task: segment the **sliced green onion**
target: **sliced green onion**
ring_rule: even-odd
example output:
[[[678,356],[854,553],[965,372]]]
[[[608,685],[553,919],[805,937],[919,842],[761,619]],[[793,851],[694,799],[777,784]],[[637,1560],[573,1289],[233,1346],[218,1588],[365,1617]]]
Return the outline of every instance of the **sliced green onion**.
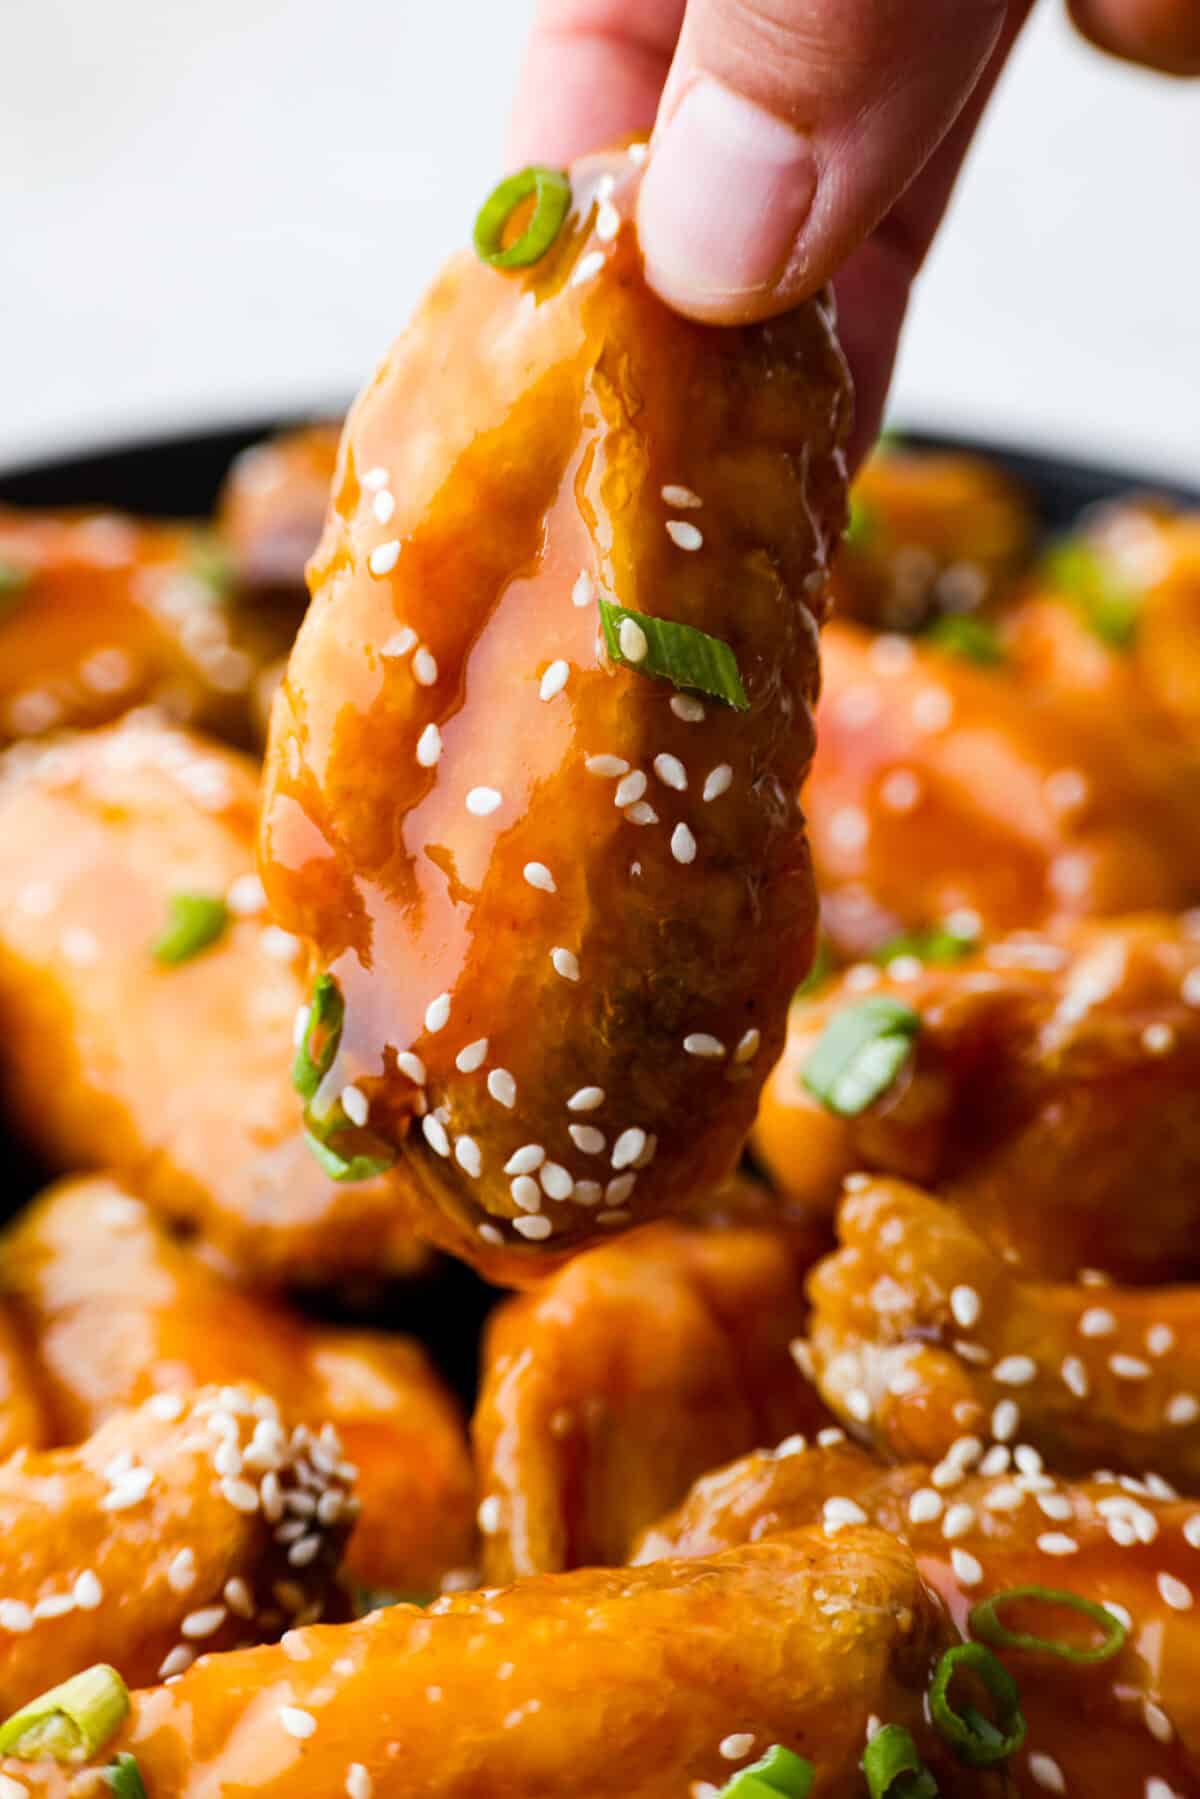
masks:
[[[234,587],[234,563],[228,551],[214,535],[200,534],[194,538],[188,565],[189,574],[199,583],[208,589],[213,600],[224,601],[229,597]]]
[[[502,181],[486,199],[477,216],[474,229],[474,245],[480,259],[496,269],[524,268],[535,264],[549,251],[559,234],[570,207],[571,189],[567,175],[559,169],[533,165]],[[537,196],[533,214],[521,235],[507,249],[502,245],[505,228],[516,209],[531,196]]]
[[[903,1003],[877,994],[835,1012],[810,1054],[801,1075],[804,1086],[830,1111],[841,1117],[856,1117],[890,1088],[910,1056],[922,1024],[919,1014]]]
[[[772,1745],[760,1760],[738,1771],[719,1791],[718,1799],[782,1799],[808,1799],[815,1777],[815,1770],[810,1762],[781,1745]]]
[[[229,923],[228,908],[222,899],[194,893],[177,893],[170,896],[168,903],[168,924],[152,945],[152,953],[159,962],[174,965],[189,960],[210,946],[222,936]]]
[[[343,1156],[326,1137],[319,1135],[306,1111],[307,1128],[304,1134],[308,1148],[327,1175],[336,1182],[348,1184],[372,1179],[392,1166],[396,1160],[394,1152],[375,1155],[363,1153]],[[340,1117],[336,1125],[328,1127],[330,1135],[342,1135],[347,1127],[347,1121]]]
[[[1051,582],[1063,590],[1078,606],[1090,630],[1106,644],[1117,649],[1128,649],[1135,639],[1141,595],[1115,572],[1111,565],[1092,545],[1080,540],[1069,540],[1054,546],[1045,559],[1045,571]]]
[[[111,1790],[117,1795],[117,1799],[148,1799],[136,1757],[128,1753],[120,1753],[114,1761],[102,1770],[102,1777]]]
[[[323,973],[315,982],[304,1028],[295,1052],[291,1075],[293,1087],[304,1098],[311,1099],[336,1058],[343,1030],[345,1009],[344,999],[335,977]]]
[[[116,1734],[130,1709],[129,1692],[120,1674],[108,1664],[97,1664],[32,1700],[0,1725],[0,1754],[24,1760],[51,1760],[62,1763],[85,1762]]]
[[[1053,1655],[1072,1662],[1091,1665],[1109,1660],[1120,1652],[1127,1639],[1127,1628],[1116,1615],[1097,1602],[1091,1601],[1076,1593],[1033,1585],[1005,1590],[975,1605],[969,1615],[969,1628],[973,1636],[995,1647],[1006,1647]],[[1019,1602],[1032,1602],[1075,1612],[1096,1625],[1102,1633],[1101,1641],[1088,1648],[1058,1639],[1010,1630],[999,1618],[998,1607]]]
[[[793,1000],[805,998],[824,983],[833,970],[833,958],[827,941],[822,935],[818,940],[813,962],[808,974],[796,989]]]
[[[978,1642],[965,1642],[946,1651],[936,1667],[929,1693],[929,1712],[934,1725],[964,1763],[978,1767],[992,1766],[1015,1753],[1025,1741],[1026,1725],[1021,1709],[1018,1684],[989,1648]],[[975,1707],[967,1705],[957,1712],[949,1700],[949,1687],[958,1673],[966,1669],[975,1674],[996,1704],[997,1716],[994,1720],[984,1717]]]
[[[882,536],[881,521],[875,509],[857,495],[852,493],[850,500],[849,517],[844,536],[845,543],[857,550],[867,549]]]
[[[938,1788],[933,1776],[922,1761],[910,1732],[902,1726],[891,1724],[879,1730],[868,1745],[863,1758],[863,1771],[868,1784],[869,1799],[938,1799]]]
[[[910,957],[928,965],[949,966],[970,955],[977,949],[979,942],[978,934],[959,931],[944,923],[922,931],[903,933],[889,941],[874,953],[874,961],[884,967],[898,959]]]
[[[642,674],[671,682],[678,689],[699,692],[745,712],[749,705],[734,653],[725,642],[690,626],[654,617],[598,599],[606,647],[611,660]]]
[[[948,614],[934,620],[924,633],[925,640],[937,647],[981,666],[999,666],[1005,662],[1006,654],[995,627],[983,619],[967,614]]]
[[[0,558],[0,620],[16,608],[19,596],[30,583],[31,577],[27,570],[15,564]]]

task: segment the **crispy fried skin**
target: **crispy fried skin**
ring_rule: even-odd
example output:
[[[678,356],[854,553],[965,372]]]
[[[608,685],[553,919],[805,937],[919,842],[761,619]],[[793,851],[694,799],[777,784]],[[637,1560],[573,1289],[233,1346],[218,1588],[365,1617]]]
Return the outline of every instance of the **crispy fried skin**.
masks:
[[[198,1654],[276,1637],[289,1622],[320,1616],[354,1510],[348,1482],[318,1471],[304,1439],[289,1439],[273,1401],[249,1389],[226,1389],[176,1401],[174,1415],[159,1401],[116,1415],[77,1448],[18,1453],[0,1466],[0,1581],[6,1610],[0,1625],[0,1704],[6,1714],[51,1685],[97,1661],[110,1662],[132,1686],[160,1678],[163,1658],[179,1646]],[[270,1464],[282,1504],[300,1485],[342,1495],[331,1515],[306,1518],[307,1546],[294,1561],[290,1544],[278,1540],[258,1498],[257,1485]],[[257,1430],[259,1444],[272,1435],[270,1461],[260,1457],[258,1472],[223,1480],[224,1458],[249,1447]],[[72,1596],[72,1604],[35,1611],[53,1597]],[[188,1661],[184,1653],[167,1673]]]
[[[1007,1764],[1016,1794],[1038,1799],[1048,1790],[1079,1794],[1155,1794],[1154,1777],[1169,1784],[1155,1799],[1200,1791],[1200,1625],[1188,1595],[1200,1590],[1200,1515],[1191,1501],[1169,1501],[1107,1481],[1061,1482],[1044,1473],[960,1476],[939,1490],[934,1469],[916,1463],[886,1471],[859,1449],[846,1446],[775,1455],[760,1452],[700,1480],[683,1506],[642,1539],[634,1563],[692,1556],[706,1558],[822,1520],[828,1500],[849,1500],[875,1525],[908,1541],[924,1578],[941,1596],[962,1630],[975,1603],[1011,1588],[1033,1585],[1123,1607],[1131,1621],[1129,1641],[1115,1660],[1084,1667],[1041,1653],[1005,1649],[1001,1653],[1019,1683],[1029,1728],[1026,1749]],[[1003,1608],[1006,1627],[1088,1646],[1099,1634],[1064,1610],[1022,1603]],[[1065,1778],[1063,1786],[1050,1786],[1032,1756],[1051,1757]]]
[[[286,654],[298,621],[298,610],[267,612],[240,607],[217,543],[200,526],[139,521],[111,513],[28,513],[0,508],[0,742],[42,735],[53,728],[98,725],[149,699],[173,716],[244,744],[257,734],[253,727],[254,686],[262,670]]]
[[[36,1348],[59,1440],[78,1441],[114,1411],[158,1392],[190,1393],[201,1387],[250,1380],[276,1398],[288,1423],[330,1420],[358,1473],[357,1492],[362,1507],[347,1556],[348,1573],[369,1589],[436,1592],[442,1574],[475,1563],[474,1485],[462,1417],[419,1343],[397,1334],[316,1327],[281,1303],[236,1287],[171,1238],[154,1216],[109,1179],[68,1182],[48,1192],[0,1241],[0,1280]]]
[[[453,261],[350,415],[326,535],[310,569],[314,598],[274,713],[262,831],[263,873],[280,921],[306,938],[346,995],[346,1028],[327,1097],[351,1077],[370,1099],[370,1131],[339,1130],[340,1147],[394,1145],[396,1204],[457,1253],[514,1283],[607,1229],[652,1217],[730,1173],[783,1028],[786,993],[811,956],[816,907],[796,795],[809,759],[826,557],[843,519],[847,381],[823,300],[759,327],[716,331],[676,317],[645,286],[629,217],[612,243],[597,238],[593,197],[602,172],[619,175],[616,205],[631,212],[628,165],[619,154],[575,170],[576,206],[555,250],[530,273],[504,276],[466,254]],[[745,714],[709,699],[700,718],[681,716],[672,684],[611,663],[601,646],[595,588],[614,602],[707,631],[733,648],[750,700]],[[542,1211],[536,1179],[514,1194],[508,1159],[526,1144],[542,1145],[552,1168]],[[429,1076],[423,1089],[396,1061],[412,1051]],[[712,771],[729,768],[728,790],[703,798]],[[684,1052],[692,1034],[718,1040],[715,1054]],[[680,483],[700,497],[699,508],[662,493]],[[375,511],[379,491],[396,501],[386,524]],[[608,768],[637,772],[622,789]]]
[[[737,1220],[735,1213],[722,1229],[668,1220],[580,1256],[529,1295],[506,1302],[488,1322],[482,1391],[472,1428],[481,1495],[494,1513],[484,1545],[484,1574],[493,1583],[584,1565],[621,1563],[636,1533],[675,1502],[701,1472],[744,1448],[833,1422],[788,1350],[806,1325],[802,1278],[822,1246],[818,1232]]]
[[[871,1167],[934,1187],[999,1251],[1013,1252],[1027,1271],[1060,1280],[1090,1266],[1135,1283],[1200,1275],[1200,947],[1197,919],[1149,916],[1110,923],[1081,923],[1045,939],[1015,935],[954,966],[893,965],[887,973],[855,970],[792,1007],[786,1051],[766,1086],[754,1144],[778,1187],[795,1202],[826,1210],[848,1171]],[[913,1063],[883,1096],[853,1119],[834,1117],[802,1086],[802,1073],[817,1038],[835,1012],[864,998],[865,986],[914,1007],[923,1020]]]
[[[111,1748],[136,1753],[149,1794],[191,1799],[214,1793],[344,1799],[350,1764],[365,1767],[375,1799],[529,1799],[567,1791],[598,1799],[681,1799],[696,1781],[723,1783],[734,1769],[718,1748],[729,1731],[749,1732],[759,1748],[780,1741],[815,1762],[820,1799],[860,1799],[860,1758],[870,1715],[903,1724],[932,1752],[921,1704],[931,1660],[946,1639],[942,1613],[917,1577],[911,1554],[901,1543],[872,1531],[854,1531],[830,1546],[818,1532],[804,1532],[704,1562],[546,1576],[504,1591],[439,1602],[436,1616],[397,1606],[350,1626],[307,1629],[278,1649],[205,1660],[173,1686],[135,1696],[132,1719]],[[35,1792],[66,1795],[69,1775],[44,1764],[28,1766],[3,1763]],[[316,1729],[299,1741],[280,1724],[281,1706],[311,1713]],[[987,1786],[950,1776],[943,1794],[987,1793]]]
[[[216,530],[230,555],[240,584],[257,598],[282,596],[296,599],[302,611],[307,602],[304,580],[305,564],[319,542],[335,470],[341,425],[330,421],[288,431],[242,452],[231,466],[217,503]]]
[[[1006,598],[1024,568],[1032,549],[1034,520],[1023,492],[997,465],[970,455],[903,450],[890,447],[877,451],[860,470],[852,494],[852,528],[834,563],[833,598],[835,615],[884,630],[912,630],[938,615],[992,610]]]
[[[871,1435],[890,1455],[937,1458],[963,1433],[997,1434],[1031,1444],[1063,1472],[1113,1467],[1136,1475],[1148,1468],[1194,1492],[1200,1488],[1200,1345],[1195,1287],[1135,1289],[1077,1284],[1049,1285],[1023,1280],[948,1208],[898,1181],[875,1180],[848,1194],[838,1214],[842,1248],[815,1269],[809,1283],[813,1307],[811,1346],[816,1379],[830,1405],[854,1431]]]
[[[158,1211],[199,1227],[247,1272],[262,1278],[329,1276],[341,1269],[412,1266],[415,1251],[378,1184],[339,1189],[322,1173],[304,1144],[289,1076],[292,1024],[304,993],[287,941],[259,914],[236,918],[218,943],[185,963],[164,967],[150,951],[167,922],[170,895],[182,891],[223,897],[252,875],[257,779],[249,760],[137,714],[123,724],[8,755],[0,782],[0,1089],[23,1133],[54,1166],[116,1168]]]

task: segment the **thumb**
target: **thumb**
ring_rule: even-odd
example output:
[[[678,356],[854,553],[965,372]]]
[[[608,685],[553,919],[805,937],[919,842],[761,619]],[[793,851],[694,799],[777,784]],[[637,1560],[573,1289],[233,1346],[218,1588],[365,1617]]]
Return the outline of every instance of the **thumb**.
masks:
[[[639,203],[639,226],[649,280],[667,302],[691,316],[720,323],[741,322],[781,312],[821,286],[865,239],[915,177],[949,129],[988,62],[1006,19],[1006,0],[691,0],[660,111]]]

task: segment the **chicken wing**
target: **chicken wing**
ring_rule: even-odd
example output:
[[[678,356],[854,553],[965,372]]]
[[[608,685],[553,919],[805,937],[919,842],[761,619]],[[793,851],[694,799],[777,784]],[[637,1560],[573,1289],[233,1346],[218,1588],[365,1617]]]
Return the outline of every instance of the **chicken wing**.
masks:
[[[859,965],[792,1007],[786,1052],[767,1083],[754,1144],[779,1189],[796,1202],[825,1210],[848,1171],[876,1168],[934,1188],[999,1251],[1013,1254],[1027,1271],[1058,1280],[1090,1267],[1135,1283],[1200,1275],[1200,919],[1195,915],[1079,924],[1045,938],[1014,935],[958,962],[921,964],[904,944],[884,970]],[[816,1049],[857,1024],[865,1034],[841,1074],[863,1069],[872,1035],[906,1035],[908,1053],[853,1090],[822,1078]]]
[[[38,737],[53,729],[99,724],[149,699],[177,720],[201,725],[239,743],[251,740],[255,682],[263,669],[285,655],[294,635],[298,614],[239,607],[230,568],[218,540],[199,526],[139,521],[111,513],[28,513],[0,508],[0,741]]]
[[[507,1302],[489,1319],[480,1402],[473,1423],[484,1538],[484,1573],[492,1583],[571,1567],[621,1563],[635,1534],[679,1499],[697,1474],[753,1445],[833,1422],[789,1352],[806,1323],[802,1278],[824,1244],[816,1231],[754,1221],[753,1199],[738,1192],[725,1228],[662,1220],[625,1240],[583,1253],[534,1292]]]
[[[0,774],[0,1055],[0,1086],[24,1135],[54,1167],[114,1167],[159,1211],[199,1227],[245,1270],[271,1279],[413,1264],[414,1249],[379,1182],[342,1190],[327,1177],[306,1148],[288,1075],[294,1021],[302,998],[293,940],[270,924],[252,863],[257,773],[245,759],[139,714],[119,725],[47,745],[10,750]],[[182,932],[168,930],[178,900],[185,908]]]
[[[396,1592],[436,1591],[444,1573],[475,1565],[474,1486],[462,1416],[420,1345],[402,1335],[318,1327],[274,1300],[239,1289],[175,1241],[149,1211],[108,1178],[97,1178],[53,1188],[0,1239],[0,1281],[37,1353],[41,1380],[61,1442],[83,1439],[114,1411],[160,1393],[189,1394],[202,1387],[250,1380],[277,1400],[289,1425],[315,1418],[331,1422],[358,1474],[360,1512],[346,1560],[349,1574],[366,1588]]]
[[[264,878],[281,923],[303,936],[337,986],[345,1027],[310,1114],[345,1161],[398,1158],[396,1200],[428,1235],[514,1284],[595,1236],[677,1206],[731,1172],[783,1029],[786,993],[811,956],[816,909],[796,796],[808,762],[827,557],[843,520],[847,385],[824,300],[757,327],[716,331],[676,317],[645,286],[633,229],[629,160],[620,153],[575,169],[573,210],[553,251],[523,276],[500,273],[468,255],[453,261],[350,415],[326,536],[310,568],[314,598],[274,714],[261,832]],[[348,1082],[361,1097],[362,1128],[336,1102]]]
[[[839,1213],[841,1249],[815,1268],[809,1283],[813,1307],[810,1343],[815,1377],[827,1401],[851,1429],[878,1442],[890,1455],[937,1458],[965,1433],[1031,1443],[1054,1468],[1069,1472],[1105,1467],[1141,1474],[1148,1468],[1191,1491],[1200,1491],[1200,1346],[1195,1287],[1132,1289],[1090,1284],[1050,1285],[1025,1281],[949,1209],[901,1182],[856,1177]]]
[[[722,1781],[770,1744],[781,1743],[813,1762],[819,1799],[860,1799],[859,1763],[871,1718],[906,1725],[924,1753],[938,1754],[921,1708],[931,1660],[946,1640],[946,1628],[904,1545],[875,1531],[848,1531],[832,1546],[817,1532],[802,1532],[711,1560],[612,1572],[588,1570],[530,1580],[507,1591],[439,1601],[427,1614],[399,1605],[350,1626],[296,1631],[278,1648],[204,1660],[172,1686],[135,1696],[130,1722],[107,1751],[135,1754],[150,1799],[197,1799],[218,1793],[334,1799],[370,1794],[375,1799],[527,1799],[567,1791],[598,1799],[676,1799]],[[71,1775],[50,1765],[7,1761],[3,1768],[34,1792],[66,1795]],[[949,1773],[940,1790],[947,1796],[987,1793],[987,1781]]]
[[[643,1538],[634,1555],[636,1565],[689,1556],[706,1558],[820,1522],[835,1543],[867,1521],[909,1542],[924,1580],[941,1595],[960,1630],[973,1635],[972,1608],[1016,1588],[1071,1595],[1111,1610],[1129,1640],[1098,1666],[1003,1644],[997,1649],[1019,1683],[1028,1729],[1025,1748],[1007,1764],[1014,1791],[1031,1799],[1049,1793],[1150,1795],[1150,1799],[1187,1799],[1200,1788],[1200,1627],[1194,1605],[1200,1590],[1200,1515],[1193,1502],[1166,1499],[1138,1483],[1107,1478],[1072,1484],[1056,1480],[1026,1455],[1023,1466],[990,1475],[969,1472],[961,1456],[935,1469],[918,1464],[886,1470],[852,1446],[817,1448],[791,1442],[780,1453],[757,1453],[700,1481],[682,1507]],[[1117,1635],[1091,1613],[1028,1597],[995,1607],[1002,1627],[1088,1651]]]
[[[333,1430],[286,1429],[273,1400],[250,1389],[230,1387],[183,1398],[162,1394],[136,1410],[116,1415],[77,1448],[18,1453],[0,1466],[0,1701],[6,1712],[97,1659],[114,1665],[130,1684],[141,1684],[182,1671],[198,1653],[272,1638],[289,1623],[319,1618],[355,1509],[352,1477]]]

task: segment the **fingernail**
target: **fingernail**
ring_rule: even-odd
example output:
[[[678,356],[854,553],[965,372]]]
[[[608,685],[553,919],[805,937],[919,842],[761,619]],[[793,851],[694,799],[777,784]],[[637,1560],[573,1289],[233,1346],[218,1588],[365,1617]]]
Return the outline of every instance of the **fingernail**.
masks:
[[[691,86],[665,128],[656,136],[639,200],[639,227],[648,280],[666,300],[686,311],[719,316],[774,285],[783,272],[795,240],[810,211],[818,179],[810,140],[779,118],[710,77],[702,76]]]

